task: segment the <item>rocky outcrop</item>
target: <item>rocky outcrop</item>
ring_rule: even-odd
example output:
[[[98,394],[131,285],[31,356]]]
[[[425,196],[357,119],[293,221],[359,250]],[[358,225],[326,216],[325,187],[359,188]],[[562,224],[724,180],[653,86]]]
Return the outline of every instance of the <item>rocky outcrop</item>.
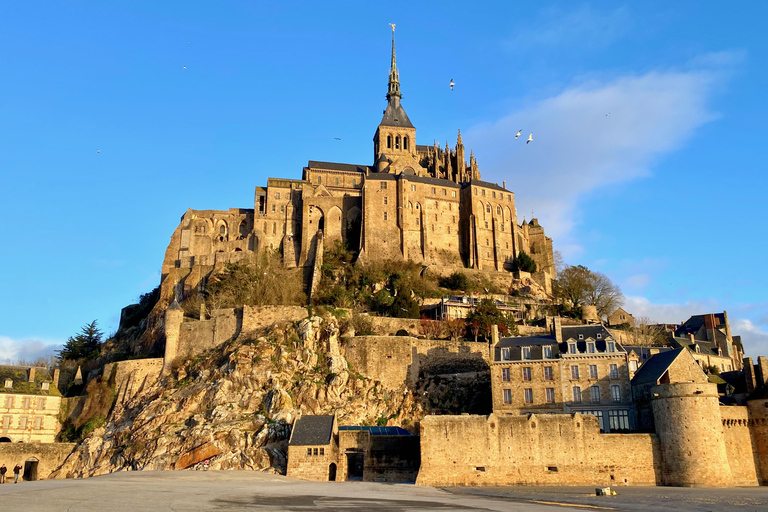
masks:
[[[339,329],[336,319],[313,317],[300,322],[277,325],[256,339],[235,340],[206,353],[204,357],[175,366],[169,374],[147,385],[135,394],[115,403],[104,425],[98,428],[78,446],[52,476],[61,478],[93,476],[123,470],[163,470],[201,467],[205,462],[212,469],[247,469],[285,473],[287,445],[293,420],[300,414],[336,414],[341,424],[413,424],[421,418],[429,405],[423,389],[415,392],[403,385],[396,388],[386,388],[379,382],[351,370],[339,347]]]

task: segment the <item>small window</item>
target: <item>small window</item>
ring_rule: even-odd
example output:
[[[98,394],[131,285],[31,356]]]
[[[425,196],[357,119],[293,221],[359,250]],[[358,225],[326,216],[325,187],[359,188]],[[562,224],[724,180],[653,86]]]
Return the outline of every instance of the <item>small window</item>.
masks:
[[[432,194],[436,194],[436,187],[432,187],[431,190],[431,192]]]
[[[435,221],[438,221],[438,214],[435,214]]]
[[[578,380],[579,378],[579,367],[576,365],[570,367],[571,369],[571,379],[574,380]]]
[[[478,189],[474,189],[474,195],[478,195]]]
[[[387,182],[385,181],[381,181],[380,184],[380,189],[387,189]]]
[[[388,135],[387,138],[387,148],[391,148],[392,146],[392,139],[391,135]]]
[[[24,416],[20,418],[19,424],[19,428],[23,430],[26,429],[27,425],[28,418],[25,416]]]
[[[313,451],[313,455],[316,456],[318,455],[318,448],[314,448]]]
[[[281,205],[280,208],[280,212],[283,213],[284,213],[284,205]]]
[[[420,226],[420,219],[418,217],[414,220],[416,220],[416,226]]]
[[[522,375],[523,381],[531,381],[531,368],[529,367],[523,367],[522,370]]]
[[[383,199],[383,203],[384,205],[388,205],[388,197],[385,196]]]
[[[511,202],[512,199],[511,194],[508,194],[508,202]]]
[[[597,339],[601,339],[601,333],[597,333],[596,337]]]
[[[5,401],[5,408],[9,409],[13,408],[14,404],[14,397],[8,396]]]
[[[587,346],[588,350],[588,353],[595,353],[595,343],[591,342],[589,342]]]
[[[442,189],[442,194],[443,196],[447,195],[447,191],[446,189]]]
[[[485,223],[485,227],[487,230],[489,226],[487,220]]]
[[[482,196],[486,196],[486,191],[484,190],[482,190]]]
[[[307,448],[307,456],[311,456],[312,454],[312,448]]]
[[[281,193],[277,192],[275,194],[275,199],[280,199],[280,194]]]
[[[632,371],[636,371],[638,368],[638,362],[633,360],[629,361],[629,369]]]
[[[456,223],[455,216],[452,216],[452,223],[454,224]]]
[[[339,178],[335,178],[334,182],[335,186],[339,187]]]
[[[607,351],[613,353],[611,352],[615,352],[615,342],[607,342]]]
[[[572,389],[573,399],[574,402],[581,402],[582,398],[581,397],[581,391],[580,387],[576,386],[575,385]]]
[[[451,233],[450,228],[450,226],[448,226],[447,229],[447,233],[449,234]]]
[[[597,365],[591,365],[589,366],[590,374],[590,378],[593,379],[598,379],[598,370]]]
[[[544,378],[544,379],[549,381],[553,380],[553,367],[551,366],[546,366],[543,368]]]
[[[486,246],[489,246],[489,239],[486,239]]]
[[[486,205],[486,211],[487,213],[491,213],[491,209],[490,205]]]
[[[492,198],[496,198],[496,193],[494,190],[492,193]]]
[[[575,343],[569,343],[569,353],[572,354],[576,354],[577,352]]]
[[[452,192],[451,196],[454,197],[456,197],[456,191],[452,191]]]
[[[411,185],[411,191],[414,192],[416,191],[416,187],[415,185]]]
[[[592,403],[599,403],[600,401],[600,390],[599,386],[594,386],[590,387],[590,398]]]
[[[383,214],[383,218],[385,221],[388,220],[388,216],[387,212],[384,212]]]
[[[551,359],[552,357],[552,347],[550,346],[544,346],[543,349],[543,357],[546,359]]]
[[[324,456],[325,454],[324,448],[320,448],[319,450],[319,454],[320,456]]]
[[[41,387],[43,391],[48,391],[50,388],[50,383],[46,382],[42,383]]]
[[[318,176],[318,184],[322,184],[322,176]]]
[[[547,403],[554,403],[555,401],[555,392],[554,388],[546,388],[546,399]]]
[[[618,385],[612,385],[611,388],[611,398],[613,402],[621,402],[621,387]]]
[[[531,358],[531,348],[529,347],[522,347],[521,352],[522,350],[522,358],[525,360],[530,360]]]
[[[276,212],[276,205],[274,204],[271,205],[271,210],[272,212]]]
[[[353,179],[352,182],[352,187],[356,187],[357,186],[357,182],[356,179]]]
[[[525,403],[530,404],[534,403],[533,402],[533,390],[530,388],[525,388],[524,392],[525,402]]]
[[[512,402],[512,396],[511,389],[503,389],[503,400],[504,404],[511,404]]]
[[[510,369],[508,368],[502,368],[502,381],[509,382],[510,380]]]
[[[23,403],[22,408],[25,409],[29,409],[30,407],[31,400],[29,397],[25,397],[24,399],[23,397]]]
[[[501,354],[502,360],[507,361],[511,360],[510,353],[510,349],[507,347],[501,349]]]
[[[616,364],[611,364],[610,367],[610,378],[615,379],[617,379],[619,375],[618,374],[618,368]]]
[[[36,430],[41,430],[42,428],[42,422],[43,418],[40,416],[35,417],[34,428]]]

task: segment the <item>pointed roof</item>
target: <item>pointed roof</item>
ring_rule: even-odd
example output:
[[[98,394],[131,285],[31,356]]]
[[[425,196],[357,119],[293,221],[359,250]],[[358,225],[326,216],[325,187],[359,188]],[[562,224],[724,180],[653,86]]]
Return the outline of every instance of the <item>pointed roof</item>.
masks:
[[[386,108],[380,125],[387,126],[414,128],[403,108],[400,103],[401,95],[400,91],[399,74],[396,67],[396,61],[394,31],[394,25],[392,25],[392,45],[391,66],[389,74],[388,91],[386,96],[388,103]]]
[[[657,383],[672,364],[686,349],[679,348],[654,355],[642,365],[633,378],[631,382],[633,386],[652,383]]]

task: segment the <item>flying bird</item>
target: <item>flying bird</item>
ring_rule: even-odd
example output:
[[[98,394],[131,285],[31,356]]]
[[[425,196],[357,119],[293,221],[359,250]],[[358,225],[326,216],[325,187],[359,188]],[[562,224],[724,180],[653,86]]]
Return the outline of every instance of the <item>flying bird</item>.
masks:
[[[610,112],[609,112],[604,115],[609,116],[610,116]]]
[[[338,137],[333,138],[336,140],[342,140]]]
[[[184,65],[183,70],[186,70],[188,68],[185,66]]]
[[[521,128],[520,131],[519,129],[515,136],[515,140],[516,140],[521,136],[522,130]]]
[[[186,42],[189,44],[190,44],[190,41]]]
[[[97,154],[100,154],[100,150],[98,148],[97,150]]]
[[[454,82],[452,78],[451,77],[450,83],[450,87],[451,91],[453,91],[455,83]]]
[[[529,142],[533,141],[533,133],[531,132],[528,139],[527,138],[526,144],[531,143]]]

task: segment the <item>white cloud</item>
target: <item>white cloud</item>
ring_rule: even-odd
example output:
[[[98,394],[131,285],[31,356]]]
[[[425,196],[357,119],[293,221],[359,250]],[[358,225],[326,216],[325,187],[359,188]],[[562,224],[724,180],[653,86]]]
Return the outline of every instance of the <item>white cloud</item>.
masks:
[[[541,13],[540,22],[536,23],[516,26],[514,30],[515,36],[507,42],[507,46],[518,51],[522,48],[529,47],[553,47],[568,44],[577,44],[581,47],[590,46],[603,46],[615,41],[629,30],[632,24],[632,19],[627,7],[620,7],[611,11],[598,11],[586,4],[577,9],[568,11],[557,8],[544,9]]]
[[[63,347],[63,343],[59,341],[49,341],[37,339],[15,339],[5,336],[0,335],[0,362],[5,364],[17,362],[21,360],[32,362],[41,357],[46,357],[54,354]]]
[[[643,288],[647,286],[650,281],[650,278],[648,274],[637,274],[627,278],[624,282],[624,286],[631,288]]]
[[[642,75],[626,75],[607,80],[594,80],[571,87],[556,96],[541,100],[526,108],[508,113],[493,121],[475,126],[466,133],[465,141],[479,156],[484,180],[500,183],[506,179],[508,188],[515,191],[519,217],[529,217],[532,208],[549,235],[555,238],[557,247],[567,246],[576,251],[580,241],[570,238],[571,230],[580,222],[582,208],[593,207],[579,203],[585,195],[607,185],[627,182],[650,174],[653,163],[660,157],[681,147],[699,127],[717,117],[708,105],[716,85],[722,82],[726,74],[722,68],[705,67],[685,70],[655,70]],[[718,58],[702,59],[710,63],[723,63],[726,54],[718,54]],[[523,129],[523,137],[514,141],[514,133]],[[527,145],[525,141],[531,131],[535,140]],[[566,260],[573,255],[563,251]]]
[[[768,355],[768,333],[756,325],[748,319],[729,319],[731,327],[732,335],[740,335],[742,339],[747,356],[755,358],[760,355]]]

